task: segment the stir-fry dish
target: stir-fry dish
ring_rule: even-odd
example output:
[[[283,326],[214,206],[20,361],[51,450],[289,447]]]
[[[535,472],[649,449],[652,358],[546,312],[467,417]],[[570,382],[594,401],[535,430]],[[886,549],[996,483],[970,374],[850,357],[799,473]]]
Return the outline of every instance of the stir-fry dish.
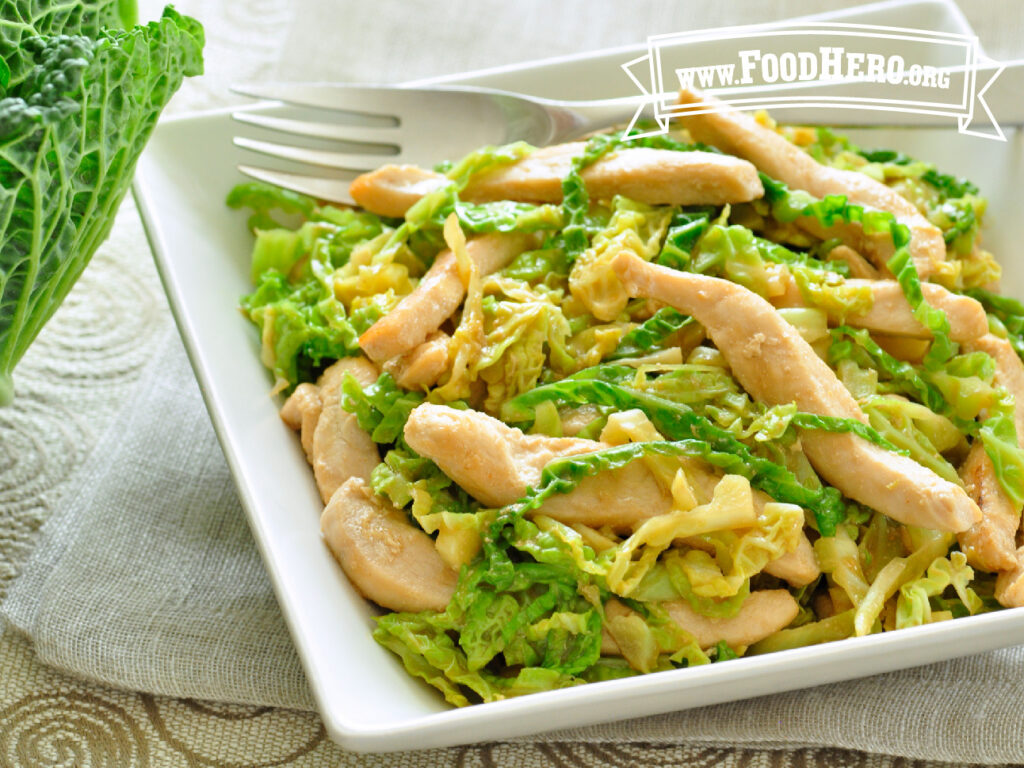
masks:
[[[356,590],[382,608],[373,636],[455,706],[902,629],[1024,604],[1024,549],[1016,547],[1024,494],[1024,412],[1024,305],[999,294],[1000,267],[978,234],[986,204],[975,185],[898,151],[864,149],[827,129],[777,126],[767,115],[724,111],[683,117],[669,135],[637,138],[617,130],[565,145],[488,147],[434,169],[386,165],[351,184],[357,208],[329,205],[273,187],[247,183],[231,191],[229,205],[252,209],[254,290],[240,304],[261,335],[263,360],[286,399],[280,415],[298,433],[324,503],[322,536]]]

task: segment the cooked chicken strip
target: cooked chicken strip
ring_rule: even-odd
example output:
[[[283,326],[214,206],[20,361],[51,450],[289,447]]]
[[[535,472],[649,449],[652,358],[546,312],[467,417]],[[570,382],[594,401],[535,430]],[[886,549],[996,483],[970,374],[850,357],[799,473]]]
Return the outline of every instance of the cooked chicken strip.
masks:
[[[453,315],[465,296],[466,288],[460,277],[454,253],[446,249],[437,258],[414,290],[386,315],[373,324],[360,338],[360,345],[371,359],[380,362],[408,353],[421,344],[447,320]],[[528,247],[530,236],[518,233],[491,233],[474,238],[467,243],[467,251],[482,276],[492,273],[504,267],[516,256]]]
[[[879,271],[861,255],[847,245],[839,245],[828,251],[826,258],[830,261],[843,261],[849,266],[851,277],[872,280],[877,280],[880,276]]]
[[[795,402],[801,411],[867,422],[863,412],[829,367],[767,301],[742,286],[726,280],[651,265],[630,254],[620,254],[612,265],[631,295],[658,299],[697,319],[725,357],[738,381],[755,399],[774,405]],[[821,476],[845,494],[902,522],[940,530],[963,531],[979,520],[982,513],[960,487],[941,478],[909,458],[885,450],[850,433],[833,433],[804,429],[801,438],[804,451]]]
[[[844,284],[853,288],[867,285],[872,295],[872,307],[864,314],[846,314],[841,316],[833,311],[829,311],[829,322],[834,325],[846,324],[890,335],[927,339],[931,338],[931,332],[916,319],[899,283],[891,279],[874,280],[848,279]],[[950,324],[950,337],[956,342],[969,342],[988,333],[987,316],[981,304],[973,298],[953,293],[938,284],[924,282],[921,285],[925,300],[932,306],[945,311]],[[777,298],[773,297],[771,302],[776,306],[803,306],[804,300],[791,276],[793,285]]]
[[[383,369],[392,374],[397,384],[406,389],[420,389],[434,385],[447,367],[449,356],[449,344],[451,337],[439,330],[430,334],[425,341],[410,351],[385,363]]]
[[[609,199],[618,193],[643,203],[674,205],[739,203],[761,198],[763,190],[755,168],[740,158],[701,152],[679,152],[638,147],[622,149],[608,154],[583,170],[581,174],[591,199]],[[539,149],[515,163],[497,168],[473,180],[460,195],[461,199],[473,202],[505,200],[556,204],[562,200],[561,181],[570,171],[572,159],[583,153],[584,143],[578,142]],[[359,177],[352,182],[349,192],[360,206],[379,215],[400,217],[423,195],[448,183],[444,176],[412,166],[389,165]]]
[[[620,194],[637,201],[650,204],[678,205],[739,203],[753,200],[763,196],[763,189],[755,168],[743,159],[704,152],[683,152],[637,147],[613,151],[582,170],[581,174],[591,200],[606,200]],[[497,167],[474,179],[462,195],[471,201],[487,201],[508,199],[535,202],[560,202],[562,198],[562,180],[570,173],[572,160],[583,153],[586,144],[579,142],[550,146],[536,151],[513,164]]]
[[[353,585],[365,596],[385,608],[396,611],[444,610],[451,598],[457,582],[457,573],[447,566],[435,548],[433,538],[409,523],[404,513],[374,494],[364,478],[351,477],[334,492],[321,517],[321,528],[325,541]]]
[[[318,382],[323,409],[313,437],[313,466],[319,489],[326,505],[321,518],[321,528],[326,542],[351,581],[362,594],[386,608],[399,611],[443,610],[452,594],[458,577],[438,553],[431,537],[408,522],[405,514],[374,494],[369,486],[370,474],[380,460],[376,444],[359,425],[356,417],[341,408],[341,385],[345,374],[351,374],[364,388],[377,380],[377,368],[365,358],[344,358],[328,368]]]
[[[528,435],[478,411],[456,409],[425,403],[413,410],[406,424],[404,438],[417,453],[433,460],[449,476],[473,496],[488,506],[501,507],[521,499],[529,488],[540,485],[542,469],[555,458],[589,453],[607,448],[607,444],[592,440]],[[634,461],[620,468],[586,478],[570,493],[553,495],[540,507],[539,512],[566,524],[580,523],[595,528],[610,526],[618,531],[629,532],[648,518],[671,511],[672,498],[642,461]]]
[[[971,565],[986,571],[1003,571],[1024,573],[1024,563],[1016,546],[1016,536],[1021,523],[1021,507],[1013,503],[1002,488],[995,474],[995,469],[980,440],[974,443],[960,471],[966,490],[982,509],[983,519],[969,530],[959,534],[958,540]],[[1020,440],[1024,435],[1024,366],[1009,341],[987,334],[966,347],[971,351],[981,351],[990,355],[996,362],[995,384],[1006,388],[1019,405],[1015,410],[1015,427]],[[1005,597],[1015,606],[1018,600],[1024,600],[1024,586],[1009,588],[1018,577],[1000,576],[996,594],[1001,603]],[[1021,597],[1014,597],[1018,590]],[[1000,582],[1005,586],[999,590]]]
[[[313,437],[320,415],[322,407],[319,390],[316,385],[309,383],[300,383],[282,406],[280,415],[285,424],[295,431],[299,431],[301,444],[308,462],[313,463]]]
[[[994,382],[997,386],[1004,387],[1013,397],[1016,404],[1014,422],[1019,441],[1024,441],[1024,365],[1009,341],[987,333],[967,346],[969,351],[983,351],[995,360],[995,373]]]
[[[753,591],[744,602],[736,616],[726,619],[706,617],[694,611],[688,602],[683,599],[670,601],[663,603],[673,621],[694,636],[701,648],[708,648],[723,640],[732,647],[748,646],[784,628],[795,619],[799,611],[799,605],[787,589]]]
[[[620,468],[601,472],[583,480],[569,493],[553,495],[542,504],[538,512],[569,525],[579,523],[597,528],[606,526],[620,533],[629,533],[649,518],[670,512],[672,507],[672,495],[663,488],[643,461],[633,461]],[[596,450],[607,446],[598,442]]]
[[[499,507],[522,498],[527,488],[538,485],[543,467],[556,458],[593,452],[607,446],[597,441],[573,438],[553,438],[541,435],[527,435],[482,412],[471,410],[460,410],[430,403],[423,403],[412,410],[404,428],[404,439],[415,452],[434,461],[442,471],[478,500],[489,506]]]
[[[958,533],[958,541],[971,566],[990,572],[1013,570],[1017,565],[1015,536],[1020,524],[1020,510],[1005,493],[999,484],[991,461],[981,441],[976,440],[959,470],[966,491],[981,509],[982,519],[966,531]]]
[[[764,570],[769,574],[784,580],[792,586],[797,588],[805,586],[820,576],[821,571],[814,553],[812,544],[802,530],[796,549],[781,556],[767,565]]]
[[[1024,547],[1019,547],[1015,553],[1015,567],[1010,570],[1001,572],[997,575],[994,594],[998,602],[1003,606],[1008,608],[1017,607],[1024,607]]]
[[[540,483],[542,469],[554,458],[589,453],[610,447],[604,442],[573,438],[552,438],[540,435],[527,435],[481,412],[424,403],[413,410],[406,424],[404,437],[415,452],[434,461],[451,478],[482,503],[496,508],[515,502]],[[642,461],[634,461],[620,468],[586,478],[572,492],[551,496],[538,511],[565,524],[581,523],[595,529],[606,525],[627,533],[649,518],[671,511],[673,498]],[[802,587],[820,574],[809,540],[802,533],[799,548],[768,564],[764,571]],[[721,477],[697,460],[685,460],[683,467],[700,504],[709,502]],[[759,491],[753,492],[756,511],[772,499]]]
[[[791,188],[804,190],[819,198],[832,194],[844,194],[850,202],[890,212],[911,231],[910,251],[919,274],[924,277],[932,273],[934,264],[946,260],[946,250],[942,232],[925,218],[912,203],[887,186],[859,172],[835,169],[822,165],[778,133],[761,125],[750,115],[721,106],[720,112],[680,116],[679,120],[693,138],[750,161],[769,176],[781,180]],[[888,235],[866,235],[857,226],[858,233],[839,233],[846,244],[870,258],[881,268],[892,254],[892,242]],[[685,89],[680,93],[679,104],[690,104],[711,101],[709,96]],[[817,236],[825,235],[804,217],[797,222]],[[830,230],[828,236],[837,235]]]
[[[442,174],[412,165],[397,165],[389,164],[371,172],[362,174],[352,181],[349,191],[355,201],[366,210],[381,216],[396,218],[403,218],[408,209],[424,196],[448,184],[449,180]]]
[[[481,412],[424,403],[412,411],[405,427],[405,439],[417,453],[434,461],[450,477],[477,499],[490,506],[499,507],[515,502],[524,496],[529,488],[539,486],[543,468],[554,458],[588,453],[608,448],[609,444],[591,440],[527,435]],[[630,532],[648,518],[670,512],[673,504],[671,493],[657,479],[643,461],[634,461],[620,468],[586,478],[571,492],[552,496],[542,504],[539,512],[568,525],[580,523],[593,528],[608,526],[621,532]],[[702,467],[700,461],[685,461],[684,468],[701,504],[709,501],[720,476]],[[795,557],[781,558],[765,569],[771,573],[775,564],[781,562],[779,577],[786,573],[808,582],[819,574],[811,550],[810,566],[796,550]],[[757,509],[772,499],[757,491],[754,498]]]
[[[673,621],[692,635],[703,650],[723,641],[733,648],[750,645],[788,626],[796,618],[800,607],[788,590],[754,590],[744,602],[736,616],[726,619],[706,617],[694,611],[688,602],[683,599],[668,601],[661,603]],[[602,655],[621,655],[620,649],[608,630],[602,634]]]
[[[898,282],[894,280],[867,280],[851,279],[846,282],[851,285],[868,285],[872,292],[873,304],[866,314],[847,316],[846,321],[851,325],[892,335],[899,335],[920,338],[931,338],[931,333],[914,318],[912,310]],[[920,285],[927,303],[945,312],[950,324],[950,337],[956,342],[965,342],[977,339],[988,333],[988,323],[985,311],[981,304],[971,297],[955,294],[937,284],[925,282]],[[841,318],[829,318],[837,323]]]
[[[343,358],[324,371],[318,383],[322,405],[321,414],[315,429],[312,442],[313,469],[322,500],[326,504],[339,486],[351,477],[357,477],[369,482],[370,474],[380,461],[378,449],[367,433],[359,427],[357,418],[341,407],[341,385],[346,373],[352,374],[362,387],[368,386],[378,380],[377,368],[366,359],[361,358]]]

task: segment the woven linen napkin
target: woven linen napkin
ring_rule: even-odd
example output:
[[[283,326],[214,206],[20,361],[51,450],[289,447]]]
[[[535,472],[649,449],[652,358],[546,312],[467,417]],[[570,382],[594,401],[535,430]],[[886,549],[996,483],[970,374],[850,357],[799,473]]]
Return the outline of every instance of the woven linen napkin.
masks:
[[[59,512],[45,525],[41,543],[4,601],[1,616],[32,639],[41,661],[80,676],[135,690],[244,703],[312,709],[312,699],[247,524],[230,475],[178,335],[171,328],[156,345],[155,353],[135,392],[77,474]]]

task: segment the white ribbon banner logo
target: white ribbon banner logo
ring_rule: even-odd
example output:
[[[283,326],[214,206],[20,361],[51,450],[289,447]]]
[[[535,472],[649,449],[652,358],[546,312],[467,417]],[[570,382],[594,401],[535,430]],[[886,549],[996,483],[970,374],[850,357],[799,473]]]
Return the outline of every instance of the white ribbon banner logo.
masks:
[[[948,117],[961,133],[1006,141],[983,97],[1002,69],[999,65],[987,80],[979,76],[978,68],[983,65],[976,36],[844,23],[803,22],[797,23],[756,25],[655,36],[648,38],[648,53],[621,66],[648,98],[658,128],[637,135],[649,135],[667,132],[672,117],[735,108],[746,110],[801,107],[886,111]],[[679,89],[701,91],[718,99],[678,104]],[[648,105],[637,110],[631,129]]]

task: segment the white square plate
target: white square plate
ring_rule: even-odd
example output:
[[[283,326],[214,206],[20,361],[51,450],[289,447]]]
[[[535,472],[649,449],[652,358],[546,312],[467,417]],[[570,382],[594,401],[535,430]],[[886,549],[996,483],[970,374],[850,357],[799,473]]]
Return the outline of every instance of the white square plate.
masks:
[[[161,123],[139,165],[134,189],[171,305],[254,532],[331,737],[349,749],[372,751],[425,748],[502,738],[711,704],[893,670],[1024,642],[1024,610],[1013,610],[781,653],[538,694],[455,710],[424,684],[408,675],[395,656],[372,641],[372,608],[350,586],[319,537],[318,516],[322,506],[297,439],[278,419],[278,403],[267,395],[272,379],[260,363],[257,332],[236,310],[239,297],[250,290],[249,258],[252,242],[243,213],[229,211],[223,203],[228,190],[242,179],[235,164],[253,161],[230,142],[242,127],[223,111]],[[1014,131],[1007,143],[960,136],[952,130],[912,131],[873,131],[865,146],[889,146],[938,163],[943,170],[973,178],[991,200],[986,245],[1003,258],[1009,292],[1024,297],[1024,268],[1009,259],[1024,239],[1024,217],[1020,216],[1017,189],[1024,174],[1024,140]],[[630,86],[618,66],[644,49],[639,46],[445,78],[553,97],[599,98],[628,95]],[[935,0],[911,3],[884,3],[819,18],[909,27],[922,26],[949,32],[971,32],[954,4]]]

